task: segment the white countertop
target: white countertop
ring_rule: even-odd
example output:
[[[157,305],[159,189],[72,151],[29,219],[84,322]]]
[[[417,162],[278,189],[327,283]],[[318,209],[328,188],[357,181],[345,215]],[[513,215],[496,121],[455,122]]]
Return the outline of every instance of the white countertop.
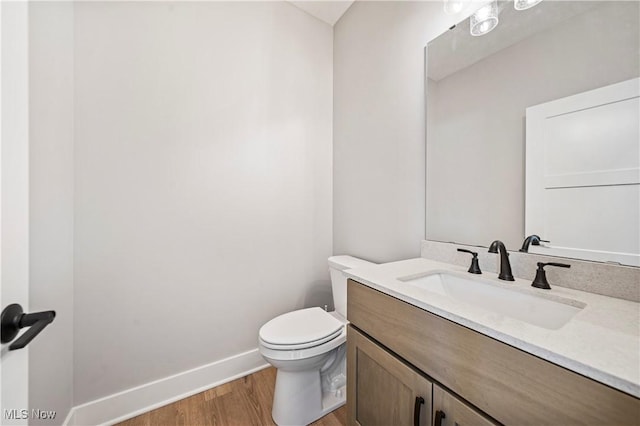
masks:
[[[549,291],[531,287],[531,281],[516,278],[515,283],[498,280],[496,274],[486,272],[481,275],[467,274],[470,279],[480,279],[505,288],[516,288],[521,291],[552,299],[569,299],[587,304],[568,323],[556,330],[550,330],[492,312],[436,294],[399,280],[398,278],[439,270],[466,274],[466,268],[421,258],[358,268],[345,271],[346,276],[389,295],[500,341],[634,396],[640,398],[640,303],[554,286]]]

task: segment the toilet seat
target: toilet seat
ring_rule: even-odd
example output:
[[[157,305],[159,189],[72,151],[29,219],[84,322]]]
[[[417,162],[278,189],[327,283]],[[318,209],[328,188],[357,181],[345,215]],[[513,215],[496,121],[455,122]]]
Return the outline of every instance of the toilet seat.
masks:
[[[260,338],[259,340],[259,352],[273,364],[273,361],[297,361],[307,359],[324,354],[340,346],[346,342],[347,330],[346,332],[346,326],[343,327],[338,336],[322,344],[304,349],[288,350],[283,350],[268,348]]]
[[[301,343],[297,344],[276,344],[269,342],[265,341],[264,339],[260,338],[262,345],[268,348],[278,350],[296,350],[305,349],[317,346],[325,343],[334,339],[340,335],[342,331],[341,327],[333,333],[323,338],[314,341]]]
[[[309,348],[321,345],[338,337],[344,328],[344,323],[318,307],[314,307],[286,313],[275,318],[265,324],[259,331],[259,338],[262,345],[268,348],[278,350],[297,350]]]

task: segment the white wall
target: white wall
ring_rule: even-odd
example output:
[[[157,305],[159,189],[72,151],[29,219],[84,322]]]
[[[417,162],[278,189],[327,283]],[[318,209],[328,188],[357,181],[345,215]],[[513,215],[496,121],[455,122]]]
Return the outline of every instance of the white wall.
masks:
[[[355,2],[334,28],[334,254],[346,253],[380,262],[419,256],[420,242],[425,236],[425,128],[424,49],[427,43],[462,17],[444,15],[441,2]]]
[[[56,320],[29,345],[29,408],[57,411],[55,421],[40,421],[33,419],[29,423],[61,424],[72,406],[73,390],[73,154],[73,4],[60,2],[31,2],[29,6],[29,134],[30,162],[29,166],[30,238],[30,311],[56,310]]]
[[[306,305],[328,303],[330,288],[326,259],[331,253],[332,28],[285,2],[244,3],[194,2],[163,3],[135,2],[85,3],[75,5],[75,404],[79,404],[257,347],[257,329],[273,316]]]

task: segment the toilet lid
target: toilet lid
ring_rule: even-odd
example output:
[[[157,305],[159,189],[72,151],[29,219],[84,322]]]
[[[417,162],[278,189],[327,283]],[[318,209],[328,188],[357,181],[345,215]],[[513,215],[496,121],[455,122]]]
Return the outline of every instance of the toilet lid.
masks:
[[[319,345],[336,337],[341,333],[343,327],[343,323],[320,308],[316,307],[286,313],[275,318],[263,325],[259,332],[259,337],[267,346],[274,347],[281,347],[284,349],[289,349]]]

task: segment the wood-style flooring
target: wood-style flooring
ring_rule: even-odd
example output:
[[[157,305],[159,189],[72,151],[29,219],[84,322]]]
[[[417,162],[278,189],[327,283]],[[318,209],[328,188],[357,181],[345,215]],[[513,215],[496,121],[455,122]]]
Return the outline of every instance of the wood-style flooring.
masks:
[[[188,426],[211,425],[248,426],[275,425],[271,417],[271,410],[276,373],[275,369],[271,367],[250,375],[211,389],[146,413],[120,423],[119,426],[183,425]],[[346,426],[346,407],[344,406],[313,423],[316,426]]]

